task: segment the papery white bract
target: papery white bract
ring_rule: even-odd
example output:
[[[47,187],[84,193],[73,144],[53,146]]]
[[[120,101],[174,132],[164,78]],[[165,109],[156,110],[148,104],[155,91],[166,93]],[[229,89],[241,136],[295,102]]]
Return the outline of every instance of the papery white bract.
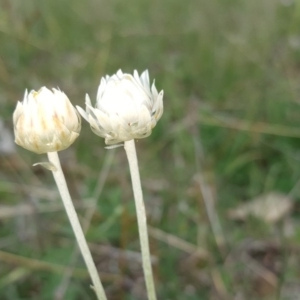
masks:
[[[105,138],[105,144],[114,144],[125,141],[144,138],[150,135],[152,130],[162,115],[163,111],[163,90],[159,94],[154,83],[150,86],[149,75],[148,70],[144,71],[140,77],[136,70],[133,75],[124,73],[120,69],[115,75],[111,76],[102,77],[98,90],[96,104],[94,108],[88,95],[86,95],[86,111],[77,106],[78,111],[90,124],[92,131],[99,136]]]
[[[63,150],[71,145],[79,135],[81,128],[81,120],[80,116],[66,95],[61,91],[56,89],[50,90],[43,86],[38,92],[33,90],[28,94],[27,90],[26,90],[23,101],[18,103],[13,115],[14,130],[16,143],[26,149],[40,154],[41,153],[53,152]]]

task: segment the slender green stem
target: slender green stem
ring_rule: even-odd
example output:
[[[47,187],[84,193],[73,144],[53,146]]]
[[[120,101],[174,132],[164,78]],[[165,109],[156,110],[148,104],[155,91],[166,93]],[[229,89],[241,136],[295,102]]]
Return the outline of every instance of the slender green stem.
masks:
[[[57,152],[49,152],[48,157],[49,161],[56,167],[52,172],[59,191],[67,214],[78,243],[80,249],[88,270],[93,283],[93,288],[99,300],[107,300],[104,289],[101,283],[98,272],[95,265],[89,249],[83,232],[76,212],[71,198],[69,192],[62,169],[61,168],[60,161]]]
[[[138,162],[136,153],[135,144],[134,140],[124,142],[124,146],[127,156],[129,164],[133,189],[135,201],[137,216],[141,248],[142,258],[144,273],[148,296],[149,300],[157,300],[156,295],[153,277],[150,256],[149,244],[147,228],[147,224],[145,208],[142,191],[139,172]]]

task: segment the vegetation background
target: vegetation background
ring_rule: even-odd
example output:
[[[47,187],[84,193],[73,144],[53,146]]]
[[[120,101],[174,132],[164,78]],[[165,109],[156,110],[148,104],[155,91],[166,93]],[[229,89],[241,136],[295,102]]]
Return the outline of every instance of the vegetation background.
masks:
[[[150,137],[136,142],[150,229],[151,250],[159,299],[200,300],[214,299],[243,300],[272,299],[293,300],[300,299],[300,232],[299,228],[300,172],[300,105],[300,0],[180,0],[74,1],[0,0],[0,108],[1,116],[0,151],[0,300],[68,300],[95,299],[81,256],[74,255],[75,240],[55,186],[51,173],[31,164],[47,160],[44,156],[34,154],[11,144],[12,121],[11,117],[17,101],[22,99],[25,89],[38,89],[42,86],[62,88],[74,104],[84,106],[85,92],[94,100],[101,76],[114,73],[120,68],[125,72],[149,70],[151,79],[155,78],[158,90],[164,89],[165,113]],[[69,149],[60,153],[66,177],[80,217],[87,230],[86,234],[109,299],[146,299],[139,253],[139,244],[133,197],[124,149],[106,150],[103,140],[92,133],[87,123],[83,122],[82,134]],[[259,195],[270,195],[270,205],[264,205],[265,196],[254,201]],[[266,217],[275,210],[276,219]]]

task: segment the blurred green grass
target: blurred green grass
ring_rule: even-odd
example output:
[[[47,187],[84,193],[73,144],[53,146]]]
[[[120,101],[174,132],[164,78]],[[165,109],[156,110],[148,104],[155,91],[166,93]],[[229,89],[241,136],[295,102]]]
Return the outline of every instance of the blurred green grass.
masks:
[[[94,100],[101,75],[114,73],[120,68],[126,72],[148,69],[158,88],[164,90],[165,113],[150,137],[137,143],[145,199],[147,203],[149,222],[152,226],[208,251],[211,257],[207,260],[178,249],[173,244],[151,237],[152,254],[158,259],[154,267],[159,299],[278,299],[284,284],[299,281],[298,258],[291,249],[299,247],[300,238],[297,226],[293,235],[286,239],[283,225],[271,226],[252,218],[241,226],[227,218],[227,210],[260,194],[276,190],[294,197],[296,205],[290,221],[299,224],[299,188],[297,184],[300,177],[299,159],[300,33],[300,1],[247,0],[127,1],[72,1],[0,0],[0,106],[1,116],[11,128],[11,116],[17,100],[21,100],[25,88],[38,90],[41,86],[60,87],[74,103],[83,106],[85,92]],[[121,250],[140,251],[127,162],[123,150],[118,148],[87,235],[89,241],[99,246],[109,246]],[[0,235],[8,244],[2,243],[1,250],[42,261],[67,265],[73,250],[74,239],[64,211],[0,219]],[[67,179],[75,199],[92,197],[98,175],[105,159],[104,141],[91,133],[88,125],[83,123],[82,134],[73,146],[62,154]],[[48,270],[24,268],[29,272],[22,273],[24,266],[10,262],[0,261],[0,298],[5,300],[34,299],[40,300],[55,299],[55,292],[61,283],[62,275]],[[281,254],[277,258],[282,266],[276,288],[267,290],[263,275],[258,282],[239,259],[228,265],[229,257],[247,240],[279,241]],[[106,280],[105,284],[109,299],[146,299],[140,263],[123,256],[116,258],[107,253],[94,254],[100,271],[120,275],[115,279]],[[0,177],[3,184],[14,182],[21,187],[25,185],[45,187],[55,191],[51,175],[44,171],[31,168],[32,164],[43,159],[19,148],[15,158],[1,157]],[[223,247],[216,245],[196,178],[199,172],[203,175],[215,198],[215,204],[222,226]],[[87,276],[83,279],[73,275],[63,299],[94,299]],[[16,193],[0,190],[1,204],[11,205],[49,203],[42,197],[35,197],[15,188]],[[75,266],[84,269],[81,259]]]

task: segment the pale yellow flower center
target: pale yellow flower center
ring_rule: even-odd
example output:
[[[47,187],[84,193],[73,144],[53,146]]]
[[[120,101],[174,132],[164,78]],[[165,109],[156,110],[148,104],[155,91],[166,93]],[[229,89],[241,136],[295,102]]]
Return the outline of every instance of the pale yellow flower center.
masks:
[[[32,94],[35,99],[38,95],[40,91],[33,91]]]

